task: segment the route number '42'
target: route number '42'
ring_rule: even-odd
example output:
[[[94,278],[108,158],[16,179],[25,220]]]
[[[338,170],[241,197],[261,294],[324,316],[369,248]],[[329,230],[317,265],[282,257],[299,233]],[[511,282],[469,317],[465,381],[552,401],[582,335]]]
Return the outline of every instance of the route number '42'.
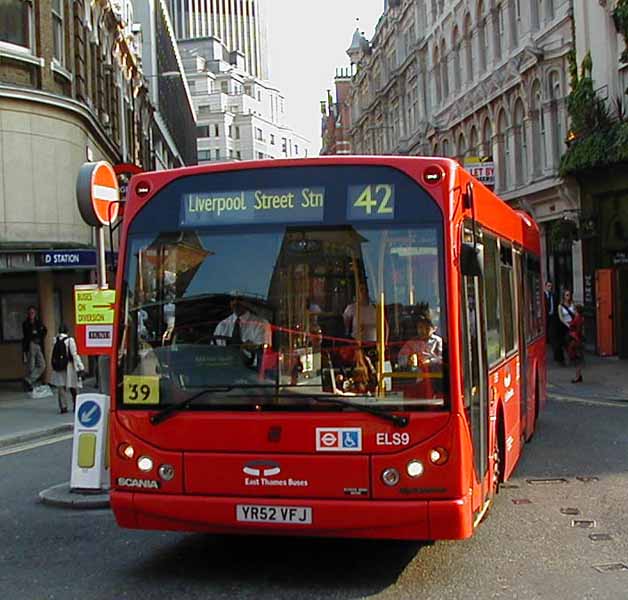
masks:
[[[394,203],[395,199],[394,186],[390,184],[371,184],[359,186],[349,186],[349,214],[350,218],[359,219],[369,218],[378,219],[387,218],[391,219],[394,218]]]

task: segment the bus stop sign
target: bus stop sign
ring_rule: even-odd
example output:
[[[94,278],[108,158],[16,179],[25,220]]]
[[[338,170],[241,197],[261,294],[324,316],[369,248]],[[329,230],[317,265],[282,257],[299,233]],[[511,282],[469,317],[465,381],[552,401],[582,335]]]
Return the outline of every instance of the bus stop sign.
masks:
[[[111,224],[116,220],[119,211],[120,195],[117,177],[112,166],[104,161],[84,163],[79,172],[76,189],[78,208],[85,222],[90,225],[97,227]]]

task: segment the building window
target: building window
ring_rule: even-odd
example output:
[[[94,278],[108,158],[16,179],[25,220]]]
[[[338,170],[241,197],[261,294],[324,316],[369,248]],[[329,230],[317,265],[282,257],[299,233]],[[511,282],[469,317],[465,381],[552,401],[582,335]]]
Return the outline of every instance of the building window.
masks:
[[[509,8],[511,29],[511,48],[513,49],[518,46],[518,32],[520,21],[520,9],[519,0],[511,0]]]
[[[471,17],[468,13],[465,18],[464,31],[465,59],[466,80],[469,84],[473,79],[473,50],[472,46],[473,42],[472,29]]]
[[[258,152],[258,159],[261,160],[264,158],[264,154],[262,152]]]
[[[240,139],[240,129],[237,125],[235,128],[235,135],[236,139]]]
[[[263,141],[263,133],[261,129],[259,128],[255,128],[255,139],[259,141]]]
[[[494,24],[494,36],[495,58],[496,60],[500,60],[502,56],[502,40],[504,36],[504,21],[503,23],[504,15],[503,4],[496,7],[496,21]]]
[[[229,158],[232,159],[234,158],[234,151],[231,149],[229,149]]]
[[[461,86],[461,72],[460,49],[460,40],[459,31],[456,26],[453,31],[452,42],[453,58],[454,80],[454,87],[455,91],[459,90]]]
[[[201,161],[211,161],[211,150],[199,150],[198,153],[198,160]]]
[[[481,1],[478,6],[478,44],[480,64],[480,70],[483,71],[486,69],[487,63],[486,30],[486,24],[485,20],[483,3]]]
[[[221,91],[224,93],[228,93],[229,91],[229,83],[227,82],[222,82],[221,85]]]
[[[527,164],[527,141],[525,127],[525,123],[524,108],[522,100],[518,99],[515,105],[514,118],[514,137],[515,141],[514,145],[515,163],[515,182],[518,186],[522,185],[526,182],[528,169]]]
[[[64,13],[63,0],[52,0],[53,39],[53,56],[59,64],[64,65],[65,63],[64,54]]]
[[[218,124],[215,124],[214,127],[214,133],[215,137],[219,137],[220,135],[220,129]]]
[[[32,49],[32,3],[28,0],[1,0],[0,5],[2,13],[0,20],[0,41],[9,43],[26,48]]]
[[[270,143],[271,145],[275,145],[275,138],[274,134],[271,133],[270,136]]]
[[[282,138],[282,152],[285,154],[287,154],[287,140],[286,138]]]
[[[294,147],[294,154],[297,155],[298,155],[298,145],[295,144]]]
[[[240,160],[241,160],[242,156],[241,155],[241,151],[237,151],[236,154],[237,159]]]
[[[230,125],[228,127],[228,137],[231,138],[233,137],[233,127],[234,126]]]
[[[197,138],[205,138],[209,137],[209,126],[205,125],[203,126],[197,126]]]
[[[215,156],[216,160],[220,160],[221,157],[220,153],[220,149],[216,149],[215,152]]]

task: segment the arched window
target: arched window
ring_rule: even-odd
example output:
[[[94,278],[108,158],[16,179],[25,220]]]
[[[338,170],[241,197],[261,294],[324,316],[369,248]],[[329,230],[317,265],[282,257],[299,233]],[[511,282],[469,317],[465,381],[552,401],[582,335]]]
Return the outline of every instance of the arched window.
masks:
[[[562,114],[560,108],[562,97],[560,74],[556,71],[551,71],[549,78],[549,95],[551,102],[550,106],[551,114],[551,124],[553,136],[552,155],[554,165],[558,165],[563,148],[563,141],[565,138],[565,130],[562,121]]]
[[[540,175],[546,165],[545,126],[542,103],[541,83],[537,79],[532,86],[530,118],[532,126],[533,171],[535,175]]]
[[[497,144],[498,152],[496,169],[497,171],[497,189],[501,191],[508,189],[510,179],[509,172],[509,165],[510,153],[508,141],[507,123],[505,111],[501,109],[497,122]]]
[[[435,22],[437,18],[437,0],[431,0],[431,16],[432,22]]]
[[[440,53],[437,45],[434,50],[433,67],[435,90],[436,103],[439,107],[442,102],[442,93],[441,74]]]
[[[432,155],[435,156],[439,156],[439,144],[437,143],[436,142],[433,146]]]
[[[465,64],[466,82],[469,83],[473,81],[473,52],[472,45],[473,41],[472,36],[472,25],[471,16],[468,12],[465,17],[463,34],[465,51]]]
[[[466,141],[463,133],[460,133],[458,137],[457,150],[456,154],[459,159],[463,160],[467,153]]]
[[[486,70],[487,64],[486,32],[486,24],[484,10],[484,4],[482,0],[478,2],[477,20],[478,26],[478,39],[479,63],[481,74]]]
[[[448,59],[446,49],[446,45],[444,40],[445,39],[441,40],[440,52],[441,64],[441,79],[442,85],[443,103],[447,102],[449,95],[448,63]]]
[[[444,139],[442,143],[443,155],[445,157],[449,157],[449,141],[446,139]]]
[[[481,154],[481,152],[478,146],[478,134],[477,130],[475,126],[472,126],[470,133],[470,143],[469,150],[470,154],[475,156]]]
[[[527,155],[527,142],[524,119],[524,106],[522,100],[518,99],[515,104],[514,115],[514,136],[515,184],[518,186],[525,184],[528,176]]]
[[[480,153],[481,156],[488,157],[492,157],[493,155],[492,139],[493,135],[492,130],[491,121],[488,117],[484,121],[482,129],[482,147]]]
[[[453,30],[452,37],[453,64],[454,76],[454,87],[455,91],[459,91],[461,86],[461,73],[460,50],[460,39],[459,30],[456,25]]]

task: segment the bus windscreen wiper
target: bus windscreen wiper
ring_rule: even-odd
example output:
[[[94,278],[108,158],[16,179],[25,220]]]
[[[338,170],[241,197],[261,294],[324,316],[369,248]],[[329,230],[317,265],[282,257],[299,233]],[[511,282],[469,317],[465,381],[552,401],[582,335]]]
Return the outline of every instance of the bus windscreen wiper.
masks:
[[[358,411],[365,412],[391,422],[399,427],[406,427],[410,421],[407,417],[394,414],[373,406],[367,406],[362,404],[351,402],[345,399],[334,396],[311,394],[301,394],[279,393],[271,397],[280,398],[309,399],[318,402],[326,402],[354,409]],[[175,413],[186,408],[195,400],[206,395],[223,392],[229,392],[236,388],[261,388],[270,386],[254,385],[227,385],[223,386],[215,386],[206,388],[186,398],[175,404],[168,406],[159,412],[153,415],[149,419],[152,425],[156,425],[162,422]]]
[[[406,427],[409,422],[408,417],[395,414],[385,411],[380,408],[352,402],[345,399],[334,396],[311,394],[291,394],[281,393],[276,396],[278,398],[293,398],[310,399],[316,402],[326,402],[355,409],[355,410],[365,412],[391,422],[399,427]]]
[[[152,425],[156,425],[162,422],[168,418],[173,414],[186,408],[195,400],[209,394],[224,392],[229,392],[235,387],[231,385],[226,385],[224,386],[213,386],[204,389],[195,394],[191,395],[177,403],[166,407],[159,412],[153,415],[149,419]]]

